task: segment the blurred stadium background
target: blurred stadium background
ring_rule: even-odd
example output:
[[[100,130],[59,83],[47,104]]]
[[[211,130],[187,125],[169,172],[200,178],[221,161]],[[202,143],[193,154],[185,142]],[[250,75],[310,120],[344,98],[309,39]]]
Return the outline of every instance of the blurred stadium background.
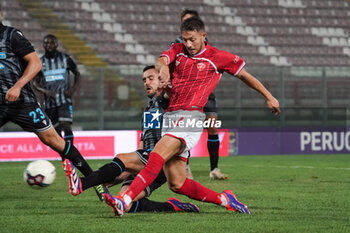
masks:
[[[234,78],[224,76],[215,91],[219,106],[219,116],[226,128],[245,126],[349,126],[350,87],[350,1],[342,0],[182,0],[175,1],[155,0],[2,0],[4,24],[13,26],[22,30],[27,38],[32,41],[39,55],[43,55],[42,40],[43,36],[49,33],[56,34],[60,43],[59,49],[70,54],[78,64],[83,75],[80,91],[76,94],[74,103],[75,107],[74,129],[91,130],[140,129],[140,115],[146,101],[140,77],[142,69],[145,65],[154,63],[158,55],[179,35],[180,15],[181,11],[186,8],[197,10],[205,22],[210,43],[217,47],[234,53],[244,58],[247,63],[246,69],[260,79],[279,100],[284,112],[277,120],[269,112],[260,96],[247,88]],[[6,131],[19,130],[14,124],[7,124],[2,130]]]
[[[240,148],[246,148],[246,154],[274,154],[274,156],[233,156],[220,158],[220,166],[230,179],[220,182],[210,181],[208,177],[209,163],[207,158],[193,158],[190,163],[195,179],[217,191],[232,187],[241,201],[247,203],[253,214],[249,216],[227,214],[225,209],[210,204],[194,201],[201,209],[201,214],[138,214],[126,216],[121,220],[113,218],[111,210],[98,202],[93,190],[73,199],[67,191],[67,182],[58,161],[53,162],[58,170],[55,184],[40,192],[29,189],[22,181],[22,173],[28,162],[0,163],[0,232],[162,232],[316,232],[349,232],[350,206],[349,166],[350,134],[350,0],[100,0],[1,0],[3,23],[20,29],[34,45],[39,55],[43,54],[42,37],[49,33],[56,34],[60,43],[59,49],[70,54],[79,65],[82,76],[81,86],[74,100],[74,128],[81,131],[76,133],[75,143],[84,156],[89,159],[97,154],[99,159],[112,158],[119,145],[135,144],[132,149],[126,148],[125,152],[136,149],[137,129],[141,128],[141,113],[147,100],[144,93],[140,76],[143,66],[154,63],[159,54],[179,35],[180,13],[185,8],[197,10],[205,22],[210,43],[217,47],[234,53],[244,58],[247,64],[246,69],[264,83],[279,100],[283,113],[277,118],[268,111],[262,97],[231,76],[224,76],[215,91],[219,106],[219,117],[223,122],[223,128],[230,129],[230,139],[225,139],[229,155],[243,154]],[[0,133],[0,161],[10,161],[18,151],[23,152],[17,160],[41,158],[60,159],[53,151],[40,147],[40,141],[32,134],[5,132],[22,130],[13,124],[5,124]],[[172,194],[186,202],[186,197],[172,193],[164,186],[152,194],[153,200],[164,201]],[[299,132],[279,131],[284,126],[302,130],[315,126],[315,131],[307,132],[302,141]],[[103,133],[123,129],[133,129],[120,134],[115,139],[107,135],[99,137]],[[249,127],[254,130],[262,127],[267,131],[250,133],[234,131],[240,127]],[[103,165],[105,160],[89,160],[89,164],[95,169]],[[341,130],[320,133],[329,126],[341,126]],[[206,136],[201,144],[199,148],[206,148]],[[267,132],[272,127],[278,127],[277,131]],[[111,191],[116,194],[120,188],[114,187]],[[311,153],[324,155],[304,156]]]

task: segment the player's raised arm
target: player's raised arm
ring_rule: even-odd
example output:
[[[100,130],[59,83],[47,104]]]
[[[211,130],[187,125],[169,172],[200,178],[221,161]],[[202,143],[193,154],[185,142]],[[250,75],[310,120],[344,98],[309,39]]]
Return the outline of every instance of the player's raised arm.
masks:
[[[24,71],[23,75],[18,80],[13,87],[12,87],[8,90],[6,94],[5,99],[10,102],[13,102],[17,100],[20,94],[22,88],[35,77],[36,74],[41,70],[42,66],[42,64],[39,58],[36,53],[37,52],[31,52],[23,57],[24,60],[28,63],[26,68]]]
[[[266,98],[267,104],[273,114],[278,115],[280,114],[280,109],[278,100],[274,97],[272,95],[259,80],[257,80],[254,76],[249,73],[243,68],[239,73],[237,76],[240,80],[241,80],[247,85],[253,89],[254,89],[260,93]]]
[[[162,56],[160,57],[159,57],[155,64],[155,68],[159,75],[160,84],[160,88],[163,89],[165,89],[168,85],[170,80],[170,76],[169,69],[167,62],[168,62],[166,57]]]

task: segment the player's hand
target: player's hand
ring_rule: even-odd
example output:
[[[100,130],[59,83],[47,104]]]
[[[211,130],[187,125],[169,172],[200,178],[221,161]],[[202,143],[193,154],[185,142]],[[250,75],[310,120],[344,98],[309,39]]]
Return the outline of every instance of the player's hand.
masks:
[[[281,111],[280,112],[280,108],[278,100],[275,98],[273,97],[269,99],[268,98],[267,103],[268,107],[270,108],[272,113],[275,115],[279,115]]]
[[[18,98],[21,93],[21,88],[14,86],[10,88],[6,93],[5,99],[9,102],[15,102]]]
[[[21,88],[14,86],[10,88],[7,92],[5,97],[6,101],[11,102],[13,102],[17,100],[20,95],[21,89]]]
[[[170,81],[170,75],[168,66],[162,66],[160,70],[159,71],[159,76],[160,84],[159,88],[162,89],[164,89],[169,85]]]

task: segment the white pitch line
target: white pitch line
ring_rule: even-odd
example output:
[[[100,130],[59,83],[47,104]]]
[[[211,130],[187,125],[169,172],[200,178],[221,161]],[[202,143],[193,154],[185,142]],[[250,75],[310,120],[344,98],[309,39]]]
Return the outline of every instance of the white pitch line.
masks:
[[[259,167],[264,168],[262,167],[278,168],[283,168],[300,169],[300,168],[307,169],[321,169],[338,170],[350,170],[350,168],[345,168],[329,167],[322,167],[306,166],[300,166],[296,165],[292,166],[269,166],[257,165],[252,166],[255,167]]]

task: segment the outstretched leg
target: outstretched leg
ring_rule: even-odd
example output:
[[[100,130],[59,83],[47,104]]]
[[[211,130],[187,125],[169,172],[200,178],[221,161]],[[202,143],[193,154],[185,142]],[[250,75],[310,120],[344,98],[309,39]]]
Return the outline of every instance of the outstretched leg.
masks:
[[[150,193],[147,194],[146,190],[143,190],[135,199],[132,203],[126,210],[126,212],[130,213],[143,212],[173,212],[177,211],[192,212],[199,212],[199,208],[195,205],[191,203],[185,203],[173,197],[169,198],[166,202],[158,202],[150,200],[146,197],[150,195]],[[121,195],[122,194],[129,188],[129,185],[123,185],[120,191]],[[147,191],[150,192],[152,191]]]
[[[173,191],[179,194],[185,195],[192,199],[204,202],[207,202],[215,204],[220,205],[231,211],[237,211],[243,213],[249,213],[248,208],[243,204],[239,202],[231,191],[227,190],[220,194],[202,185],[196,181],[186,178],[183,173],[186,163],[182,160],[177,157],[173,157],[172,159],[168,161],[165,165],[165,170],[168,180],[169,188]]]
[[[74,145],[70,141],[66,141],[62,139],[62,138],[56,131],[52,126],[51,128],[45,131],[41,132],[36,132],[36,133],[42,142],[47,145],[60,154],[64,163],[66,158],[70,160],[73,168],[75,167],[85,176],[90,175],[93,171],[89,165]],[[95,190],[100,200],[103,201],[104,199],[103,193],[106,192],[108,193],[108,189],[103,186],[95,186]],[[74,176],[73,172],[70,177]]]
[[[63,159],[67,159],[71,160],[75,167],[85,176],[91,174],[93,170],[91,168],[83,157],[77,149],[72,143],[68,142],[66,142],[61,138],[53,127],[51,127],[51,128],[45,131],[36,133],[42,142],[51,148],[55,151],[59,153],[62,158]]]
[[[119,176],[124,172],[125,168],[124,163],[119,159],[116,156],[111,163],[106,164],[97,170],[84,177],[79,177],[75,171],[74,166],[70,160],[66,159],[63,161],[62,165],[68,179],[69,185],[69,192],[75,196],[81,194],[85,190],[92,187],[97,186],[102,184],[111,183]]]
[[[245,213],[249,213],[248,209],[243,204],[239,203],[235,197],[232,197],[224,192],[220,194],[203,186],[197,182],[186,178],[185,171],[186,161],[171,156],[176,154],[182,148],[182,141],[176,138],[166,135],[159,141],[150,156],[147,164],[143,170],[138,175],[125,193],[115,198],[115,214],[121,216],[125,213],[126,209],[141,191],[153,181],[166,161],[164,168],[170,188],[177,193],[185,195],[193,199],[201,201],[209,202],[223,206],[230,210],[241,211],[243,210]],[[227,198],[228,195],[231,198]]]

